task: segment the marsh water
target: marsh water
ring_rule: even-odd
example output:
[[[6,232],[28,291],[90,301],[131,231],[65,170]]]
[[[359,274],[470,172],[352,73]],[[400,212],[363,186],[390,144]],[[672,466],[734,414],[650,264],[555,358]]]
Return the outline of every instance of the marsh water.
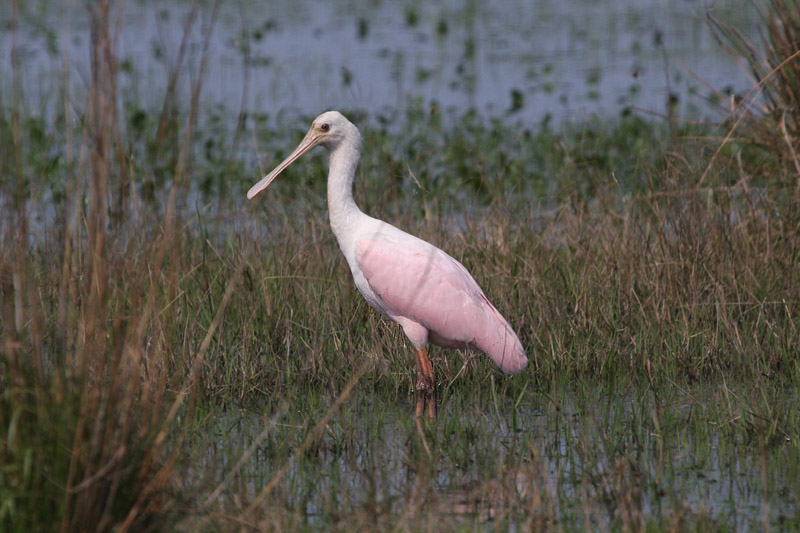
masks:
[[[629,111],[666,116],[669,107],[694,118],[710,115],[708,101],[746,92],[754,85],[745,72],[715,40],[707,25],[708,13],[758,41],[755,4],[744,0],[721,2],[642,0],[631,2],[599,2],[588,0],[517,2],[463,0],[444,4],[414,1],[392,2],[343,1],[329,2],[279,0],[266,3],[245,0],[221,3],[215,17],[210,2],[192,18],[194,3],[178,1],[160,2],[157,9],[145,1],[117,3],[115,40],[121,73],[120,88],[127,102],[152,107],[154,95],[165,95],[172,69],[186,68],[193,74],[178,82],[179,100],[188,105],[208,35],[208,57],[202,95],[207,103],[219,106],[235,118],[239,111],[285,121],[331,109],[357,110],[390,122],[416,106],[458,116],[468,112],[527,123],[581,121],[593,115],[608,119]],[[66,61],[75,94],[85,93],[90,75],[90,24],[85,10],[70,2],[23,3],[20,30],[0,32],[0,56],[7,58],[16,43],[21,87],[52,104],[59,93]],[[5,62],[2,82],[5,95],[12,80]],[[0,7],[3,20],[10,20],[11,2]],[[185,57],[179,53],[185,31],[187,36]]]
[[[436,427],[422,429],[413,422],[411,402],[385,402],[361,390],[325,430],[325,436],[312,451],[294,458],[278,486],[289,507],[311,524],[338,515],[378,508],[400,517],[420,494],[443,526],[469,515],[488,525],[498,522],[521,528],[531,516],[554,514],[554,524],[569,530],[591,526],[604,529],[622,524],[668,524],[678,515],[737,531],[757,530],[797,523],[800,468],[790,440],[779,434],[771,443],[752,440],[733,426],[757,423],[757,416],[745,421],[734,415],[717,425],[704,418],[737,397],[737,392],[714,387],[677,388],[663,397],[645,387],[617,392],[569,389],[536,393],[532,404],[515,407],[512,402],[478,407],[454,396],[444,402]],[[291,413],[272,413],[252,408],[214,413],[194,443],[193,477],[219,477],[232,470],[249,447],[256,446],[251,458],[230,482],[251,499],[278,473],[282,448],[296,449],[308,429],[297,426]],[[786,393],[785,405],[772,405],[777,410],[798,403],[797,392]]]

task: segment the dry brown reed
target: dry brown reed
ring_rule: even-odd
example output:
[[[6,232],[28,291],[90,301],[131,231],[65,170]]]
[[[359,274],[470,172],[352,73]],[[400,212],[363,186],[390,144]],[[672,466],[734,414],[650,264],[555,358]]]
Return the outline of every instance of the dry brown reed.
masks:
[[[707,15],[710,27],[721,44],[744,63],[750,71],[756,83],[753,89],[742,98],[735,95],[716,95],[724,102],[730,125],[728,137],[735,133],[746,136],[749,143],[763,147],[770,153],[778,156],[783,164],[788,165],[795,177],[796,185],[800,187],[800,98],[800,5],[793,1],[771,0],[766,5],[759,7],[763,30],[762,43],[753,43],[734,27],[716,18],[710,10]],[[782,179],[779,172],[773,179]]]
[[[187,325],[183,344],[175,345],[173,336],[183,325],[164,312],[180,297],[179,281],[188,268],[184,261],[180,219],[174,215],[174,198],[187,188],[182,178],[187,166],[203,76],[198,79],[184,132],[167,216],[161,226],[143,233],[126,219],[134,183],[121,132],[114,35],[123,12],[109,0],[100,0],[86,4],[91,24],[91,78],[82,126],[74,131],[71,119],[66,121],[68,188],[75,201],[65,203],[64,225],[32,236],[26,221],[36,208],[29,200],[23,141],[16,133],[9,144],[18,156],[3,163],[15,180],[4,180],[3,252],[0,258],[0,283],[3,347],[0,418],[11,425],[0,451],[14,492],[5,493],[0,522],[17,530],[34,529],[99,531],[161,528],[168,519],[172,473],[182,437],[180,415],[188,415],[197,392],[199,370],[238,277],[233,275],[203,342],[199,346],[192,340],[202,337],[199,323]],[[70,93],[68,77],[64,84],[65,117],[82,105]],[[19,132],[19,103],[13,108],[12,131]],[[79,161],[73,161],[73,141],[80,137]],[[188,377],[176,372],[176,362],[189,369]]]

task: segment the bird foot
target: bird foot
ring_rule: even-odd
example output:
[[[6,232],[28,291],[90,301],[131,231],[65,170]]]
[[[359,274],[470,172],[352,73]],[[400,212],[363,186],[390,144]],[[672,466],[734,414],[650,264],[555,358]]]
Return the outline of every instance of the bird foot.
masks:
[[[432,421],[436,418],[437,409],[436,402],[435,385],[434,381],[426,376],[419,376],[416,387],[417,400],[415,413],[417,418],[422,418],[427,409],[428,418]]]

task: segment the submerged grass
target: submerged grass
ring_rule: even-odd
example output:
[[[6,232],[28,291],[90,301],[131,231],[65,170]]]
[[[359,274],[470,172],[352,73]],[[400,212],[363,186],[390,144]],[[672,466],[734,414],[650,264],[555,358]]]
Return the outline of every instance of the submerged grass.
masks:
[[[327,223],[323,161],[313,156],[300,161],[263,201],[242,207],[254,164],[233,148],[241,135],[210,119],[200,130],[202,74],[184,115],[170,93],[160,111],[118,113],[109,3],[98,2],[94,16],[94,73],[85,102],[65,89],[52,124],[31,111],[20,88],[0,97],[3,211],[0,262],[0,524],[2,530],[303,528],[422,529],[487,523],[500,527],[644,529],[799,527],[800,412],[798,351],[800,314],[800,192],[783,157],[711,143],[707,130],[663,128],[635,117],[536,132],[473,116],[439,117],[417,109],[402,119],[402,130],[385,130],[377,117],[361,119],[366,146],[355,194],[364,209],[440,246],[464,263],[522,338],[532,362],[528,372],[504,378],[482,357],[468,352],[435,351],[433,361],[440,383],[441,416],[435,425],[420,424],[411,417],[414,376],[408,348],[399,328],[374,313],[356,292]],[[247,118],[238,127],[259,125],[253,150],[266,167],[292,144],[286,133]]]
[[[523,398],[521,402],[503,401],[497,409],[467,393],[448,396],[435,427],[420,427],[406,413],[413,405],[396,404],[356,388],[339,415],[328,420],[317,444],[295,454],[316,423],[284,412],[267,420],[259,411],[229,412],[206,419],[202,434],[218,435],[211,451],[206,437],[199,438],[184,460],[207,473],[229,470],[251,443],[257,446],[255,455],[229,480],[220,500],[203,514],[202,524],[220,530],[243,521],[255,528],[271,529],[298,526],[346,529],[452,529],[469,524],[483,527],[558,529],[749,529],[768,524],[785,529],[797,528],[797,473],[796,432],[765,443],[757,409],[795,411],[786,428],[797,422],[796,392],[765,398],[762,406],[748,405],[749,391],[719,387],[700,387],[651,390],[596,384],[587,388],[558,387]],[[280,479],[255,516],[247,508],[262,488],[271,486],[279,474]],[[745,432],[735,421],[743,415],[754,428]],[[198,490],[191,480],[187,480],[185,491]],[[288,469],[281,468],[289,455],[294,458]]]

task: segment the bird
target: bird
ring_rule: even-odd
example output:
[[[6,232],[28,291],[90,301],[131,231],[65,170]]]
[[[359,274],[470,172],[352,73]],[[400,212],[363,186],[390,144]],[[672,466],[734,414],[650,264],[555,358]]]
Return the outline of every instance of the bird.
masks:
[[[417,372],[415,417],[420,420],[426,411],[432,421],[436,416],[435,378],[427,349],[428,343],[449,348],[469,348],[484,351],[505,373],[516,374],[526,369],[528,358],[518,337],[506,320],[487,298],[479,285],[460,262],[435,246],[361,211],[353,197],[353,182],[361,154],[363,141],[358,128],[338,111],[327,111],[315,118],[303,139],[291,154],[248,190],[248,201],[263,191],[293,162],[314,147],[321,146],[329,151],[329,171],[327,181],[327,197],[330,225],[352,274],[355,285],[371,307],[400,326],[413,347],[415,353]]]

